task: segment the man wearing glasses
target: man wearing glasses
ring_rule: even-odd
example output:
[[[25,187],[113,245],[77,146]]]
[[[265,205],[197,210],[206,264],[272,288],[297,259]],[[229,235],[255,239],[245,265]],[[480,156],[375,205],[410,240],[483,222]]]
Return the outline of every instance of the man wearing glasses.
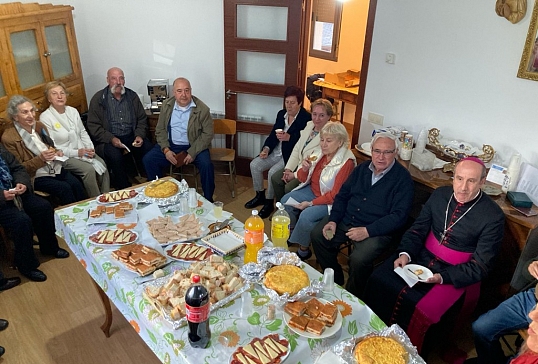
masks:
[[[360,298],[373,268],[373,263],[391,244],[398,230],[404,227],[413,202],[414,185],[408,170],[395,161],[398,150],[397,138],[389,133],[378,133],[372,138],[371,145],[372,160],[364,162],[356,167],[341,188],[334,201],[330,215],[318,223],[311,233],[311,241],[318,261],[323,269],[333,268],[335,284],[344,285],[343,271],[337,259],[340,245],[349,241],[353,242],[353,251],[349,257],[349,278],[346,285],[346,289]]]

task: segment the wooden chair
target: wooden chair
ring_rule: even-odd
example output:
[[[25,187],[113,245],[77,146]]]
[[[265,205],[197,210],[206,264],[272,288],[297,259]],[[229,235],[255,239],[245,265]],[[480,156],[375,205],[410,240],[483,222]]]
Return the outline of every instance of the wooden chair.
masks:
[[[236,152],[234,148],[235,147],[236,125],[236,121],[228,119],[214,119],[214,135],[223,135],[225,139],[225,148],[210,148],[210,154],[211,160],[215,167],[215,175],[221,175],[230,176],[231,188],[231,193],[232,197],[235,197],[235,184],[237,180],[235,160]],[[219,173],[218,168],[219,167],[224,170]]]
[[[170,176],[179,176],[178,180],[180,180],[184,178],[184,176],[190,176],[194,178],[194,182],[196,190],[198,190],[198,178],[199,172],[195,165],[193,164],[187,164],[189,165],[184,165],[180,167],[176,167],[173,165],[170,166],[170,173],[169,171]]]

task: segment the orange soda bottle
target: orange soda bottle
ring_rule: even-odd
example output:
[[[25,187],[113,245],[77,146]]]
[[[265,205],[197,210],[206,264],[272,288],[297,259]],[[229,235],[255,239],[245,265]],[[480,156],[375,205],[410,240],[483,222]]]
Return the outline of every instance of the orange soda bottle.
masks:
[[[259,250],[263,247],[264,239],[264,223],[262,219],[258,216],[258,210],[252,210],[252,215],[246,220],[244,228],[245,228],[244,237],[246,249],[244,257],[244,263],[251,263],[249,262],[257,263],[257,254]]]

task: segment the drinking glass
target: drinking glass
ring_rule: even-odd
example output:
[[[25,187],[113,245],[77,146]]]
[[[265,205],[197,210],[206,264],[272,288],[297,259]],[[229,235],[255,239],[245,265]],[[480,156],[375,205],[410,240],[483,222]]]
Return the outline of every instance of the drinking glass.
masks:
[[[214,217],[218,219],[222,218],[223,208],[223,202],[217,201],[215,201],[213,205],[214,209],[213,210]]]

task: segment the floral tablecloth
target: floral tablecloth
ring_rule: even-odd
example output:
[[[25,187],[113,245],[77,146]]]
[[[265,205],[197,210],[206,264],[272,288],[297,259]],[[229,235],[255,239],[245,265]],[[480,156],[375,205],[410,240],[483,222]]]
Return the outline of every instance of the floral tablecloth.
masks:
[[[112,248],[97,246],[91,243],[88,237],[96,227],[87,223],[89,210],[98,204],[94,200],[57,210],[55,216],[57,233],[62,236],[88,273],[103,290],[150,348],[163,363],[227,363],[236,347],[248,343],[253,337],[262,337],[270,333],[277,333],[289,340],[291,351],[286,363],[313,363],[334,344],[346,339],[360,336],[385,327],[384,323],[359,299],[337,285],[332,292],[323,292],[321,297],[337,305],[343,318],[341,329],[331,337],[322,339],[308,339],[297,334],[288,328],[282,317],[282,310],[277,307],[275,318],[270,321],[267,317],[267,307],[269,299],[261,286],[257,286],[222,308],[215,311],[210,317],[210,323],[212,335],[210,348],[204,349],[194,349],[188,344],[187,327],[174,330],[142,295],[143,286],[135,281],[136,274],[127,270],[111,257]],[[139,243],[155,247],[159,245],[148,232],[144,220],[150,218],[158,208],[154,205],[139,204],[137,210],[140,220],[133,229],[139,234]],[[211,211],[211,204],[200,196],[203,205],[195,210],[199,217],[210,222],[215,220]],[[321,279],[321,274],[305,263],[304,268],[311,279]],[[234,219],[230,225],[235,232],[242,233],[244,224]],[[164,269],[166,273],[182,268],[186,263],[175,262]],[[232,260],[237,263],[242,263],[242,250]],[[179,216],[179,212],[171,212],[171,216]],[[117,224],[110,222],[108,228]],[[226,342],[229,346],[221,345]]]

